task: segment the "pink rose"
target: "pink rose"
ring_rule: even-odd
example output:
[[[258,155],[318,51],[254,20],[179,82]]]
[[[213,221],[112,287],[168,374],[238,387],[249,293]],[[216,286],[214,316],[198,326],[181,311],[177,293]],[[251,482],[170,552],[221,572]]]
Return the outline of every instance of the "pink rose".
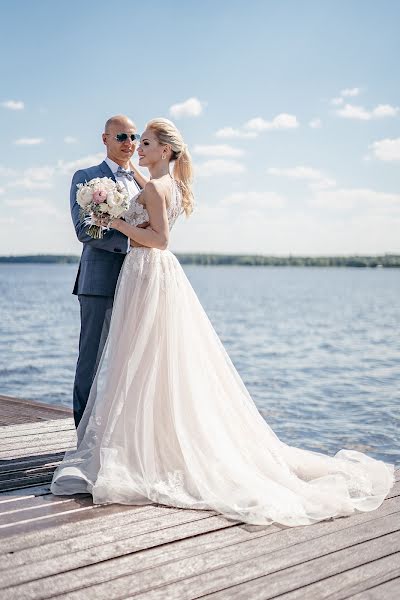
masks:
[[[93,200],[96,204],[100,204],[106,201],[107,197],[107,192],[104,190],[96,190],[93,195]]]

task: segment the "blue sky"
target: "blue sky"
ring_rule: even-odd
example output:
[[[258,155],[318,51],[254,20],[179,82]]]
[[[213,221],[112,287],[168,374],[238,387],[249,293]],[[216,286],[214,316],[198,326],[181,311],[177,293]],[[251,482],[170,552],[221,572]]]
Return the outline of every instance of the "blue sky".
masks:
[[[1,4],[0,35],[1,66],[0,115],[2,142],[0,149],[0,254],[51,253],[80,253],[69,215],[69,186],[74,169],[99,163],[104,155],[101,134],[105,120],[112,114],[125,113],[135,121],[140,131],[151,117],[166,116],[174,120],[190,146],[196,169],[196,210],[192,217],[177,224],[171,238],[172,251],[284,254],[370,254],[400,251],[400,88],[398,75],[400,5],[396,0],[335,2],[314,0],[187,2],[180,1],[141,3],[129,1],[114,6],[102,0],[70,0],[68,4],[45,0],[3,0]]]

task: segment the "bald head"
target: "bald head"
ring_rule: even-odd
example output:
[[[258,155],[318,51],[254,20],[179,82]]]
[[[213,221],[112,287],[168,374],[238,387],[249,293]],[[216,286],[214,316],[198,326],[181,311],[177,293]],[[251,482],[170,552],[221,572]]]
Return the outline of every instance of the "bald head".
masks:
[[[136,126],[131,119],[124,115],[116,115],[109,118],[105,125],[105,130],[102,136],[103,142],[107,148],[107,156],[113,161],[124,168],[128,168],[129,162],[135,150],[137,142],[135,135],[137,132]],[[121,134],[124,134],[121,140]]]
[[[109,118],[106,122],[104,131],[109,134],[111,129],[113,131],[117,128],[121,128],[121,131],[124,131],[128,129],[134,129],[136,132],[136,126],[132,120],[125,115],[116,115]]]

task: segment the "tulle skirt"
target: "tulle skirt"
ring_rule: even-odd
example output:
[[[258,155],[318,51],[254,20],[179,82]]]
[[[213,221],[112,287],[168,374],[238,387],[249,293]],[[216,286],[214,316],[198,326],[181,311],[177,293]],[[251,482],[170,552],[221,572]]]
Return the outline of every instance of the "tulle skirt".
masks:
[[[289,446],[279,439],[261,416],[211,324],[176,257],[169,251],[135,247],[126,258],[118,281],[109,334],[90,393],[86,409],[77,430],[77,449],[67,452],[54,474],[51,486],[52,494],[60,495],[90,492],[94,503],[148,504],[153,502],[182,508],[215,510],[230,518],[254,524],[269,524],[275,522],[289,526],[302,525],[359,511],[372,511],[381,504],[393,484],[394,467],[353,450],[341,450],[334,457]]]

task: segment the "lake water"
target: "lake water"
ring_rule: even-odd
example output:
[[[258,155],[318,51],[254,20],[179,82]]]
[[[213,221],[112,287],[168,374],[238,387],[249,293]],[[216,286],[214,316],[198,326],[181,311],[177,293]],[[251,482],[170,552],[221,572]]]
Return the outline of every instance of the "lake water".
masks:
[[[292,445],[332,453],[343,447],[357,449],[391,462],[400,463],[400,334],[400,269],[378,269],[274,267],[214,267],[186,266],[185,270],[202,303],[263,416],[283,440]],[[71,294],[77,265],[16,265],[0,264],[0,393],[70,407],[79,333],[79,306],[77,298]]]

